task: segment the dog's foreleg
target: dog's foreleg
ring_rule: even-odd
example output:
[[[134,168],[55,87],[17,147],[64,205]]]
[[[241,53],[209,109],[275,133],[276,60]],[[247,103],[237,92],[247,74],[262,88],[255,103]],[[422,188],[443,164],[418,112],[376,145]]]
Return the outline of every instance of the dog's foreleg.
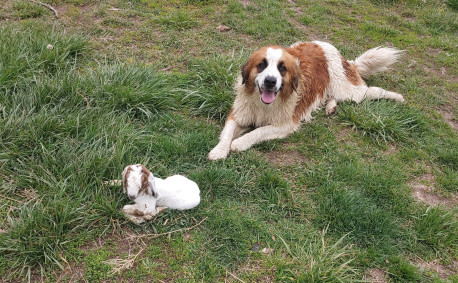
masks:
[[[325,111],[327,116],[331,116],[332,115],[336,112],[337,108],[337,102],[334,98],[330,98],[327,102]]]
[[[231,144],[231,151],[243,151],[260,142],[279,138],[283,138],[296,131],[300,124],[291,123],[286,125],[278,126],[274,126],[270,125],[258,128],[234,140]]]
[[[232,114],[230,114],[227,120],[223,130],[221,133],[220,138],[218,145],[213,148],[208,155],[208,159],[212,160],[216,160],[226,158],[230,150],[230,146],[232,141],[237,134],[241,131],[241,127],[237,123],[232,117]]]

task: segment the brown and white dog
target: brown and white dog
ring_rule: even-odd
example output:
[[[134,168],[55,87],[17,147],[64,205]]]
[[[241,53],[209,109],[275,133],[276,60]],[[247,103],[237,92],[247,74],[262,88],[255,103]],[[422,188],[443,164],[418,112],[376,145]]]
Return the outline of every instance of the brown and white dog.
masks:
[[[312,112],[326,103],[326,114],[330,115],[335,112],[338,101],[351,100],[358,103],[365,99],[390,99],[403,102],[403,95],[376,87],[368,87],[363,80],[371,75],[384,70],[398,59],[402,52],[393,48],[374,48],[367,51],[354,61],[347,61],[334,46],[325,42],[315,41],[313,42],[298,42],[286,49],[279,46],[270,46],[264,47],[254,52],[242,68],[242,73],[235,85],[236,97],[231,111],[228,116],[218,144],[208,155],[209,160],[215,160],[225,158],[230,151],[243,151],[262,141],[286,137],[298,129],[301,121],[310,122]],[[248,133],[244,133],[252,127],[256,128]]]

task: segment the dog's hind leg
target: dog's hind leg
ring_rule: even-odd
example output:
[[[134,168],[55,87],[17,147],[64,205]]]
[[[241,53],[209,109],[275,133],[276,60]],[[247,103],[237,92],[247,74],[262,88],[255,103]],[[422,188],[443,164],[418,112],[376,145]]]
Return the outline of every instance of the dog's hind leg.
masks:
[[[351,100],[357,103],[359,103],[366,99],[372,100],[383,99],[396,100],[394,101],[404,102],[404,99],[402,95],[398,93],[389,91],[378,87],[368,87],[365,85],[360,85],[354,86],[347,87],[346,91],[341,93],[334,97],[338,102],[340,101]],[[326,110],[329,109],[327,105]],[[330,103],[331,101],[327,102]]]
[[[378,87],[368,87],[368,88],[365,94],[366,98],[374,100],[379,99],[388,99],[403,102],[405,101],[402,95],[398,93],[394,92],[391,92]]]

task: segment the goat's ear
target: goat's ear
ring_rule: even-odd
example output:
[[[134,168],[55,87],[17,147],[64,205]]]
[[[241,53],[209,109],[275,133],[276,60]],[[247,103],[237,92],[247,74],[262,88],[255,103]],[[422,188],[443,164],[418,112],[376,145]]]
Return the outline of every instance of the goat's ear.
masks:
[[[243,84],[247,83],[249,79],[250,71],[251,67],[249,61],[247,61],[241,69],[242,75],[242,84]]]
[[[131,166],[126,166],[122,173],[123,192],[126,193],[127,191],[127,182],[129,175],[132,170]]]
[[[155,187],[153,182],[150,179],[148,182],[148,195],[150,195],[154,197],[155,198],[159,197],[158,196],[157,192],[155,191]]]

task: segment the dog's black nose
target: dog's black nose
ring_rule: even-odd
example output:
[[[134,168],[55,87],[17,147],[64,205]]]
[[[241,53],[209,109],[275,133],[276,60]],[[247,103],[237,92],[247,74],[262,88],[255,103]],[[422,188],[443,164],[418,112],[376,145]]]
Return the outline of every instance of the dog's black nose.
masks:
[[[277,79],[273,76],[267,76],[264,81],[264,85],[267,87],[271,88],[275,86],[276,84]]]

